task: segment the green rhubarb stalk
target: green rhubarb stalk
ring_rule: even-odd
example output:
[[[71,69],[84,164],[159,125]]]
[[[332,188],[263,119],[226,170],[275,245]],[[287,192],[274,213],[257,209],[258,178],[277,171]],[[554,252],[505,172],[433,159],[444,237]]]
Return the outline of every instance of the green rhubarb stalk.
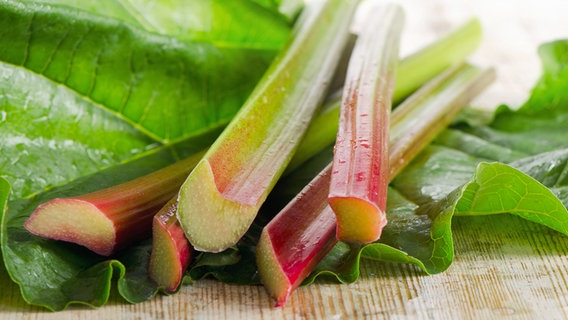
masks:
[[[433,78],[452,66],[461,64],[479,45],[482,33],[479,21],[475,19],[466,23],[450,33],[400,61],[397,69],[396,80],[393,96],[393,105],[396,105],[414,91]],[[308,159],[321,150],[316,146],[326,146],[332,144],[335,140],[338,129],[339,110],[341,105],[342,89],[331,96],[311,123],[294,156],[285,172],[291,172]]]
[[[329,190],[329,181],[331,174],[331,164],[316,177],[283,209],[264,227],[257,248],[257,264],[261,281],[269,293],[276,301],[277,306],[283,305],[293,290],[300,285],[313,269],[337,242],[335,235],[336,223],[335,215],[327,204],[327,194]],[[434,138],[429,132],[438,132],[446,126],[454,115],[466,105],[467,101],[477,94],[490,83],[494,76],[492,71],[482,71],[468,64],[444,73],[422,88],[415,95],[420,98],[409,98],[399,108],[395,109],[391,118],[390,150],[404,150],[404,152],[395,151],[389,154],[390,181]],[[425,112],[432,114],[424,118],[416,118]],[[426,122],[417,130],[413,129],[419,122]]]
[[[153,216],[172,198],[176,195],[181,185],[188,175],[204,154],[200,152],[157,171],[125,183],[84,195],[67,198],[57,198],[42,204],[37,207],[24,224],[25,228],[32,233],[45,238],[70,242],[81,245],[100,255],[108,256],[132,243],[150,237]]]
[[[482,38],[482,30],[481,25],[478,19],[472,19],[460,27],[436,42],[427,47],[404,59],[404,63],[400,64],[397,71],[397,87],[393,97],[393,101],[396,105],[416,90],[423,84],[432,78],[432,74],[438,74],[450,67],[463,63],[465,58],[479,46]],[[405,79],[405,81],[399,81],[399,79]],[[404,77],[410,74],[413,76]]]
[[[195,249],[202,251],[219,252],[235,244],[249,228],[262,204],[289,162],[316,109],[322,101],[340,55],[347,41],[349,26],[358,1],[354,0],[330,0],[323,3],[319,2],[308,5],[300,18],[293,39],[276,59],[244,105],[189,176],[180,190],[177,215],[188,239]]]
[[[391,121],[399,124],[391,128],[390,132],[392,136],[390,150],[391,158],[397,159],[397,163],[389,167],[391,179],[397,175],[415,155],[436,137],[440,132],[446,128],[459,112],[490,83],[494,80],[495,75],[493,69],[483,72],[471,65],[463,64],[445,71],[445,76],[434,79],[410,97],[396,110],[400,111],[392,114]],[[421,105],[421,108],[414,108],[413,105]]]
[[[365,27],[360,33],[349,64],[343,94],[337,137],[334,149],[334,154],[328,200],[330,206],[336,215],[337,223],[336,235],[339,241],[366,243],[378,240],[387,221],[386,214],[386,206],[388,182],[388,141],[389,122],[399,45],[403,22],[403,12],[398,6],[391,5],[370,11],[364,23]]]
[[[188,267],[193,253],[193,249],[185,237],[184,233],[176,217],[177,203],[177,197],[174,197],[154,216],[152,228],[152,248],[148,270],[150,278],[156,282],[165,292],[170,293],[175,292],[182,282],[183,276]]]

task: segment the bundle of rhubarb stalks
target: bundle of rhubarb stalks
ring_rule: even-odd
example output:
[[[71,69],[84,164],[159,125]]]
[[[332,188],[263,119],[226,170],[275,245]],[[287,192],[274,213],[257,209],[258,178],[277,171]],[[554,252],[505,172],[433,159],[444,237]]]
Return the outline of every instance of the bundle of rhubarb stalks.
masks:
[[[480,43],[481,33],[479,21],[472,20],[435,42],[412,55],[399,60],[399,47],[404,21],[402,10],[396,5],[367,6],[358,12],[360,19],[357,30],[350,28],[360,2],[353,0],[330,0],[308,3],[297,21],[289,42],[274,60],[243,106],[213,144],[204,150],[160,170],[128,182],[81,196],[53,199],[38,206],[25,222],[25,228],[34,235],[54,240],[70,242],[86,247],[101,256],[111,256],[151,236],[152,247],[147,274],[164,292],[173,293],[178,290],[191,267],[198,263],[202,253],[223,254],[243,241],[253,241],[260,281],[279,305],[283,305],[293,290],[303,283],[317,265],[339,241],[353,246],[380,241],[383,228],[390,222],[387,213],[387,196],[389,184],[417,154],[451,123],[464,107],[492,81],[494,73],[464,62]],[[278,182],[302,168],[307,160],[333,147],[333,156],[317,175],[284,206],[268,204],[273,195],[279,196]]]

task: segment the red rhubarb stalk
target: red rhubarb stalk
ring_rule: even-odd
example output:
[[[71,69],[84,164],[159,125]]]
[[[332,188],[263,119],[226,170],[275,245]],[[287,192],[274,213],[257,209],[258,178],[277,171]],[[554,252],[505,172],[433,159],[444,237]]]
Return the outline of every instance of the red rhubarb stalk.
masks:
[[[199,251],[220,252],[237,243],[249,228],[263,203],[288,164],[315,111],[322,101],[348,36],[348,29],[357,4],[357,0],[329,0],[322,3],[310,3],[303,12],[292,40],[273,63],[250,97],[190,175],[180,190],[177,215],[189,241]]]
[[[340,114],[339,126],[335,146],[328,202],[336,215],[337,223],[336,235],[339,240],[349,242],[368,243],[378,239],[386,222],[386,205],[388,181],[388,141],[389,119],[396,66],[398,59],[398,50],[403,21],[402,10],[397,6],[391,5],[377,10],[371,10],[365,23],[366,27],[360,34],[349,62]]]
[[[154,216],[152,230],[152,250],[149,265],[149,276],[153,280],[168,293],[175,292],[181,283],[185,272],[191,260],[193,249],[190,245],[175,215],[177,208],[177,197],[174,197]]]
[[[197,163],[205,152],[200,152],[165,168],[125,183],[91,193],[69,198],[57,198],[42,204],[38,206],[27,220],[24,225],[27,230],[36,235],[47,238],[75,243],[83,246],[98,254],[108,256],[132,243],[150,237],[153,216],[175,195],[191,170]]]
[[[282,306],[292,292],[311,272],[338,241],[335,235],[336,225],[335,215],[327,203],[331,170],[331,164],[315,178],[284,208],[264,227],[256,251],[256,259],[261,281],[271,296],[276,299],[276,306]]]
[[[260,278],[270,295],[276,299],[277,306],[283,305],[293,290],[300,285],[305,278],[337,242],[335,235],[336,225],[336,217],[327,204],[327,197],[331,168],[331,163],[313,180],[283,209],[263,229],[257,248],[257,262]],[[427,132],[439,132],[448,125],[454,115],[465,106],[470,99],[478,94],[493,80],[494,74],[491,70],[483,72],[474,67],[467,65],[444,73],[425,86],[393,112],[390,132],[391,150],[398,150],[389,154],[390,181],[435,137]],[[413,130],[418,122],[427,122],[418,130]],[[423,116],[426,111],[427,116],[423,118],[414,118],[418,115]]]

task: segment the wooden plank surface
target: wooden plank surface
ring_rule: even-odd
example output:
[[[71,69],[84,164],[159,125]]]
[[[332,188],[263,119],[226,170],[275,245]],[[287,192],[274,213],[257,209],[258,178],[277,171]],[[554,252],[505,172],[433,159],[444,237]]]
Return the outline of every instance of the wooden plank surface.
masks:
[[[454,218],[453,224],[456,258],[450,269],[442,274],[427,276],[413,266],[370,262],[363,262],[361,279],[353,284],[320,283],[298,289],[285,307],[276,309],[262,287],[226,285],[215,281],[201,281],[183,288],[180,293],[172,296],[159,296],[146,303],[131,305],[114,295],[107,306],[94,310],[76,306],[63,312],[53,313],[26,304],[21,298],[17,287],[8,280],[4,270],[0,268],[0,319],[12,320],[39,319],[175,319],[349,319],[357,318],[476,319],[532,318],[557,319],[568,319],[568,238],[558,233],[511,216]],[[485,32],[483,45],[471,60],[482,65],[496,67],[498,74],[497,82],[475,102],[476,107],[491,108],[503,102],[518,107],[525,99],[541,71],[536,52],[537,45],[548,40],[568,37],[568,0],[399,0],[406,13],[406,25],[402,47],[403,54],[409,53],[474,16],[481,19]]]

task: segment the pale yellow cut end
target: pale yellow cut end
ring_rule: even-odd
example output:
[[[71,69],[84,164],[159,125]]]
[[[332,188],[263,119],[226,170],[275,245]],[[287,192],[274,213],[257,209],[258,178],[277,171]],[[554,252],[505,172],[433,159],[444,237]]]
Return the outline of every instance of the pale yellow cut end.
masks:
[[[273,249],[272,243],[265,230],[262,233],[256,249],[256,257],[257,265],[261,282],[264,286],[271,297],[272,296],[277,301],[276,306],[280,306],[284,304],[293,289],[291,284],[279,264]]]
[[[39,236],[51,239],[64,241],[79,244],[101,255],[109,255],[113,252],[116,242],[116,236],[113,223],[98,209],[90,203],[85,201],[74,199],[55,199],[39,206],[32,214],[25,224],[25,228],[32,233]]]
[[[254,206],[244,205],[227,199],[218,191],[210,165],[206,160],[201,160],[181,188],[178,200],[177,217],[189,241],[196,250],[210,252],[220,252],[236,244],[249,228],[256,215],[258,209]]]
[[[337,235],[338,240],[346,242],[367,243],[378,240],[381,234],[382,229],[386,223],[385,215],[378,207],[371,203],[357,198],[347,197],[333,197],[329,199],[329,204],[336,216],[337,222]]]

